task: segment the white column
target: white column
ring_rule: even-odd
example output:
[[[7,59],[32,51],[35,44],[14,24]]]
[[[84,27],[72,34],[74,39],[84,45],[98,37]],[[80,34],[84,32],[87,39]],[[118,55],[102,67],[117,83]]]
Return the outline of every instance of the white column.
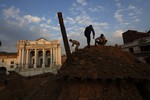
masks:
[[[43,49],[43,61],[42,68],[46,67],[45,66],[45,49]]]
[[[34,68],[38,67],[37,66],[37,49],[35,49],[35,56],[34,60],[35,58],[34,64]]]
[[[24,53],[25,53],[23,48],[22,51],[22,69],[24,66]]]
[[[50,63],[50,67],[54,66],[53,65],[53,49],[51,47],[50,52],[50,61],[51,59]]]
[[[32,66],[31,65],[30,62],[31,64],[31,59],[30,55],[31,57],[30,53],[30,49],[28,49],[28,67]]]
[[[22,61],[20,60],[22,60],[21,55],[22,55],[21,50],[22,49],[17,50],[19,51],[18,62],[19,67],[20,66]]]
[[[55,52],[56,52],[55,48],[53,48],[53,65],[57,64],[56,63],[56,56]]]
[[[28,68],[29,64],[29,49],[26,49],[26,70]]]
[[[55,64],[58,65],[58,50],[59,49],[55,48]]]

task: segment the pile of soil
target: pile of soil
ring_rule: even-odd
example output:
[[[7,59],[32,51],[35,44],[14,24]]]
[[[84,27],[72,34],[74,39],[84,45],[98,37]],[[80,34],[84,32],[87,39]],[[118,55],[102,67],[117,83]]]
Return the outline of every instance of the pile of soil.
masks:
[[[136,79],[145,79],[150,80],[150,66],[146,64],[138,62],[136,58],[129,53],[124,51],[119,48],[118,48],[111,46],[92,46],[89,48],[85,47],[84,49],[80,49],[77,51],[72,53],[71,57],[61,68],[58,75],[63,76],[70,78],[72,77],[76,77],[84,79],[88,78],[93,79],[123,79],[127,78]]]
[[[71,58],[70,60],[69,58],[61,68],[58,74],[58,76],[59,76],[64,79],[61,93],[59,95],[58,100],[145,100],[150,99],[150,88],[147,87],[150,85],[149,79],[150,81],[150,66],[146,64],[142,63],[141,63],[133,56],[130,53],[123,51],[119,48],[114,47],[110,46],[92,46],[89,48],[86,47],[77,51],[72,53]]]

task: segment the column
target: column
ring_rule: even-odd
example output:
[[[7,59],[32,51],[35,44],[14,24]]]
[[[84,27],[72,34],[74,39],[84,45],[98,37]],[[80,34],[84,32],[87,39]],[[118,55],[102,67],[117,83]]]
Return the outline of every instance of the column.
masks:
[[[45,49],[43,49],[43,61],[42,68],[46,67],[45,66]]]
[[[20,66],[21,62],[21,49],[18,49],[18,53],[19,51],[18,56],[18,63]]]
[[[25,53],[23,48],[22,51],[22,69],[24,66],[24,53]]]
[[[50,67],[54,66],[53,65],[53,49],[51,47],[50,52],[50,61],[51,59],[50,63]]]
[[[26,67],[25,68],[27,69],[29,65],[29,49],[26,49]]]
[[[56,59],[55,48],[53,48],[53,67],[56,63]]]
[[[35,59],[34,64],[34,68],[37,68],[37,49],[35,49],[35,56],[34,61]]]
[[[58,52],[56,51],[58,51],[56,46],[55,51],[55,64],[56,66],[58,62],[57,61],[58,57],[57,59]]]

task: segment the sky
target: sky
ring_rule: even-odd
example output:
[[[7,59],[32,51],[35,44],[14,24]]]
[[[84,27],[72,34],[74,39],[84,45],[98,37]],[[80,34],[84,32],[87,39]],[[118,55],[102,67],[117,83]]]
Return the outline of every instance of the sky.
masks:
[[[57,14],[58,12],[62,12],[65,27],[67,33],[68,39],[73,39],[78,40],[81,44],[79,48],[83,48],[87,45],[86,40],[84,33],[85,27],[92,24],[95,31],[95,37],[101,36],[99,35],[103,33],[108,41],[106,45],[113,45],[117,44],[121,45],[123,44],[122,33],[128,30],[136,30],[141,32],[145,32],[150,30],[150,15],[149,11],[150,7],[150,0],[0,0],[0,41],[2,42],[2,46],[0,47],[0,51],[11,52],[17,52],[17,48],[16,46],[18,40],[36,40],[42,37],[48,40],[60,40],[62,47],[62,52],[64,52],[64,47]],[[91,45],[94,45],[94,39],[91,38]],[[71,51],[75,50],[71,46]]]

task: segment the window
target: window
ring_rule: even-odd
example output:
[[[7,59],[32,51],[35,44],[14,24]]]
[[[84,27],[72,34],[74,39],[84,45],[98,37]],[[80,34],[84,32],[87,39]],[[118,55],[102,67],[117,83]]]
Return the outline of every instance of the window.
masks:
[[[129,48],[130,53],[134,53],[134,52],[133,48]]]
[[[11,61],[11,64],[14,64],[14,61]]]
[[[12,66],[11,64],[10,68],[14,68],[13,64]]]
[[[142,51],[150,51],[150,45],[146,45],[148,46],[141,46],[140,49]]]

